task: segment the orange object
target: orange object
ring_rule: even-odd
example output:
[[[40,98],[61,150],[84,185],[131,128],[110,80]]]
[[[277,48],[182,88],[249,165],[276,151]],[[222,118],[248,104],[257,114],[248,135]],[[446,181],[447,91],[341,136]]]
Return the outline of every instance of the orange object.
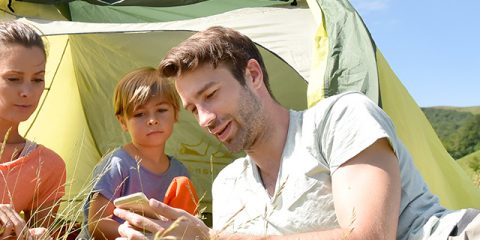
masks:
[[[195,189],[190,179],[184,176],[180,176],[174,178],[171,183],[166,192],[165,197],[163,202],[168,205],[175,208],[179,208],[184,210],[194,215],[198,212],[198,197]]]

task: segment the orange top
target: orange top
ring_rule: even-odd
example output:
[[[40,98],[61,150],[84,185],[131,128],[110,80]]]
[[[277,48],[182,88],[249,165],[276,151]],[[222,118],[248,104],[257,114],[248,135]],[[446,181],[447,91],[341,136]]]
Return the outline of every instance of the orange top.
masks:
[[[41,145],[37,145],[37,147],[28,154],[13,161],[0,164],[0,203],[5,204],[11,204],[17,212],[24,210],[32,210],[38,208],[43,203],[59,199],[65,194],[65,185],[66,177],[65,164],[61,157],[51,150]]]
[[[190,179],[184,176],[178,176],[180,177],[175,177],[172,181],[165,194],[164,203],[172,207],[182,209],[188,212],[193,215],[197,213],[198,209],[197,210],[198,202],[198,197],[194,187]]]

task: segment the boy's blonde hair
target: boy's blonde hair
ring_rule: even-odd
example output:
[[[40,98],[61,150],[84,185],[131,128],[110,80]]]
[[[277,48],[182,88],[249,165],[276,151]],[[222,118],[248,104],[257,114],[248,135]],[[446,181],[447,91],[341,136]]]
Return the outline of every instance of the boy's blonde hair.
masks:
[[[179,98],[172,81],[162,77],[161,76],[158,70],[152,67],[143,67],[128,73],[120,80],[115,89],[113,102],[115,115],[118,117],[129,117],[135,108],[146,103],[153,95],[159,95],[165,98],[167,102],[173,106],[175,118],[176,121],[179,109]]]

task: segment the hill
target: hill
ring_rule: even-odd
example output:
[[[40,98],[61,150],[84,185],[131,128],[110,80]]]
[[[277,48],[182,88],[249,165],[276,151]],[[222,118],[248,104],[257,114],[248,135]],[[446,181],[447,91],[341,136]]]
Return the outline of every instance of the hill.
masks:
[[[459,159],[480,149],[480,106],[470,107],[447,107],[444,106],[440,107],[434,107],[422,108],[423,111],[435,130],[446,149],[454,159]]]
[[[426,107],[421,109],[433,109],[448,110],[452,110],[460,112],[466,112],[474,114],[474,115],[479,114],[480,114],[480,106],[462,107],[443,106],[442,106],[436,106],[432,107]]]

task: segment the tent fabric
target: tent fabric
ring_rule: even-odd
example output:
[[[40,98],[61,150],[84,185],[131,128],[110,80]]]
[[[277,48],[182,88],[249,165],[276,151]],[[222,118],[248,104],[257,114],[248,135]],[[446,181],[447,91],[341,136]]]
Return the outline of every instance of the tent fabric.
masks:
[[[160,0],[162,1],[156,0],[86,0],[90,3],[100,5],[105,5],[126,6],[139,6],[160,7],[169,7],[182,5],[186,5],[200,2],[206,0]]]
[[[48,5],[44,4],[34,3],[18,1],[12,1],[11,7],[14,11],[13,13],[8,7],[9,0],[0,0],[0,19],[14,19],[18,17],[26,17],[42,19],[49,20],[67,20],[61,13],[57,7],[53,5]]]
[[[315,7],[321,7],[323,15],[324,23],[320,24],[316,37],[316,41],[323,41],[322,36],[331,40],[319,43],[315,46],[322,48],[328,46],[328,53],[326,57],[322,54],[316,53],[316,57],[323,57],[325,62],[324,71],[324,75],[315,76],[314,81],[309,81],[309,106],[313,105],[317,102],[325,97],[337,94],[346,91],[359,91],[365,93],[370,99],[378,104],[379,100],[378,78],[375,60],[375,45],[371,38],[369,33],[355,9],[346,0],[332,1],[325,0],[316,2],[309,3],[310,5],[319,4]],[[322,78],[324,81],[317,81]]]
[[[312,36],[315,30],[315,26],[311,12],[307,9],[291,9],[267,7],[261,7],[257,8],[245,8],[207,17],[186,20],[157,23],[139,23],[127,24],[123,23],[119,24],[111,23],[108,24],[96,23],[53,21],[36,21],[36,24],[45,35],[72,34],[99,33],[117,33],[140,32],[163,31],[176,31],[180,30],[189,31],[198,31],[203,30],[215,24],[234,28],[253,38],[256,43],[279,56],[284,60],[305,79],[309,79],[310,71],[310,64],[312,57],[311,46],[313,42]],[[178,42],[169,43],[167,38],[166,42],[159,42],[155,40],[156,46],[163,47],[164,44],[171,44],[170,47]],[[152,38],[146,41],[152,41]],[[281,19],[284,21],[277,21]]]
[[[289,6],[289,3],[281,1],[261,0],[209,0],[182,6],[167,7],[153,7],[131,6],[99,6],[83,1],[75,1],[70,3],[71,16],[73,21],[107,23],[131,23],[154,22],[160,22],[184,20],[210,16],[238,9],[249,7],[258,7]]]
[[[426,181],[431,191],[439,197],[442,205],[449,208],[456,209],[470,207],[480,208],[480,190],[474,186],[472,182],[461,168],[448,154],[423,113],[396,76],[375,44],[358,14],[346,0],[331,1],[327,0],[314,0],[309,2],[311,8],[319,7],[324,15],[325,22],[318,23],[315,46],[316,46],[312,69],[312,77],[309,82],[308,91],[308,102],[310,106],[326,97],[346,91],[354,90],[363,92],[382,107],[392,119],[396,127],[397,133],[411,154],[417,167]]]

